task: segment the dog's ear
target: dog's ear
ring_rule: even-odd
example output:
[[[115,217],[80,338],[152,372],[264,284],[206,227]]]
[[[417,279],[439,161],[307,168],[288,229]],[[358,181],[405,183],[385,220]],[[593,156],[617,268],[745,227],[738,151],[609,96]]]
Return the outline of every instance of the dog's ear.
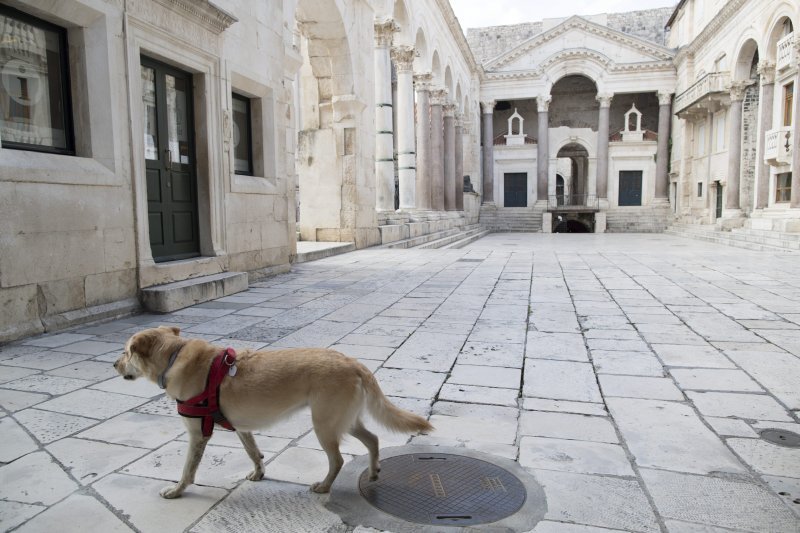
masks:
[[[179,327],[171,326],[163,326],[163,325],[158,328],[159,329],[171,332],[174,336],[179,336],[180,332],[181,331]]]
[[[131,339],[129,347],[131,353],[135,352],[140,355],[145,356],[149,355],[157,339],[157,333],[153,330],[146,330],[135,334]]]

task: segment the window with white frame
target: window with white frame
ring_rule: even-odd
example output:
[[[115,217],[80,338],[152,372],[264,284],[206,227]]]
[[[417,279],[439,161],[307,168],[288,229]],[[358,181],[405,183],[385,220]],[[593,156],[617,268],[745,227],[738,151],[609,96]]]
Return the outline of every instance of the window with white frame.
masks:
[[[7,148],[67,154],[74,154],[74,145],[68,64],[67,33],[65,29],[11,8],[0,5],[0,97],[0,136],[3,148]]]

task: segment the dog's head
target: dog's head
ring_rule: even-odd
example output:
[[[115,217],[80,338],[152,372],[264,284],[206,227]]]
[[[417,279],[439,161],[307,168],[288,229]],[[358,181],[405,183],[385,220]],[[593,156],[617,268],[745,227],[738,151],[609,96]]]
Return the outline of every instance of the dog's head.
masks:
[[[134,380],[143,375],[154,382],[167,365],[168,357],[163,355],[179,340],[180,329],[176,327],[159,326],[161,327],[148,329],[134,334],[127,342],[123,353],[118,360],[114,362],[114,367],[126,380]]]

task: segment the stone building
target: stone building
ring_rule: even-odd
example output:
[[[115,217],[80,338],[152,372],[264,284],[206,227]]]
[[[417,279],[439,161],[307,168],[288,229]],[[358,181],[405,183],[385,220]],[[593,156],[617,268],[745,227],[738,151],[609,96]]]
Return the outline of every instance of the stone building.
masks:
[[[3,0],[0,13],[0,342],[81,322],[149,309],[165,311],[239,291],[250,281],[290,269],[300,240],[349,242],[358,248],[395,243],[474,227],[536,231],[660,231],[670,223],[780,233],[800,230],[800,153],[798,80],[800,6],[793,0],[681,0],[674,8],[556,19],[463,32],[447,0],[282,0],[270,3],[241,0]],[[476,192],[464,192],[467,176]]]

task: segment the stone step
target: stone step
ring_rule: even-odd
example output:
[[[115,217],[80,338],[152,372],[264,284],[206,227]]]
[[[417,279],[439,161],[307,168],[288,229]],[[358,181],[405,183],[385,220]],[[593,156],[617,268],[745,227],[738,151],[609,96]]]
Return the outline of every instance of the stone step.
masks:
[[[749,241],[735,237],[731,232],[724,232],[712,230],[699,230],[694,228],[690,229],[671,227],[665,233],[683,237],[726,245],[741,248],[759,251],[764,251],[784,253],[797,253],[800,249],[795,249],[784,246],[778,246],[766,243],[761,243]]]
[[[240,292],[248,289],[248,274],[244,272],[225,272],[161,285],[154,286],[142,289],[141,298],[143,307],[149,311],[166,313]]]
[[[340,242],[321,242],[303,241],[297,243],[297,253],[293,263],[303,263],[354,251],[356,248],[354,243],[350,242],[338,243]]]
[[[481,229],[481,230],[465,238],[443,247],[443,249],[459,249],[478,240],[483,237],[492,233],[490,230],[485,229]]]
[[[443,248],[455,242],[462,240],[482,231],[483,229],[479,226],[470,226],[470,229],[465,230],[453,235],[452,235],[426,243],[416,247],[419,249],[436,249]]]
[[[460,233],[461,229],[457,228],[449,229],[418,236],[390,243],[382,246],[383,248],[400,249],[404,249],[416,247],[434,241]]]

